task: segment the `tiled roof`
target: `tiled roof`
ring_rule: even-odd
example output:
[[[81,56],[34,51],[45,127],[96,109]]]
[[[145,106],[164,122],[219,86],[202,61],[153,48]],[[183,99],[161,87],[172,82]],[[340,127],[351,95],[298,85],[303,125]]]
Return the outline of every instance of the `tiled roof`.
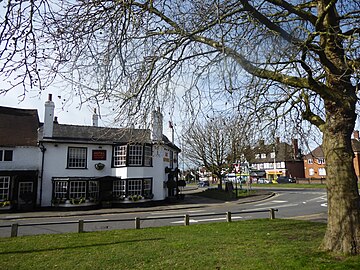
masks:
[[[324,153],[322,149],[322,146],[318,146],[312,151],[306,155],[305,154],[305,159],[308,159],[313,157],[318,158],[324,158]],[[354,152],[360,152],[360,141],[356,139],[351,139],[352,148]]]
[[[322,146],[319,146],[317,147],[312,151],[306,155],[305,154],[305,159],[314,158],[312,157],[319,158],[324,158],[324,153],[322,149]]]
[[[250,160],[251,163],[264,163],[273,162],[274,158],[271,158],[270,154],[274,152],[274,149],[276,154],[275,156],[275,160],[278,161],[302,161],[302,159],[298,157],[294,157],[294,151],[293,147],[289,144],[284,142],[280,142],[275,145],[274,144],[266,145],[260,145],[252,150],[252,157]],[[266,154],[266,158],[261,158],[261,154]],[[260,158],[255,158],[256,154],[260,154]]]
[[[120,128],[97,127],[91,126],[69,125],[54,123],[53,134],[52,138],[43,138],[43,127],[42,125],[39,131],[39,140],[42,141],[65,142],[98,143],[106,144],[129,143],[151,143],[150,130],[146,129]],[[180,151],[180,149],[176,145],[172,144],[168,138],[163,134],[163,143],[172,147]]]
[[[43,125],[41,128],[39,134],[39,140],[64,141],[72,141],[77,142],[81,141],[85,142],[114,143],[122,143],[135,141],[138,142],[149,142],[150,138],[150,131],[145,129],[116,128],[97,127],[91,126],[70,125],[60,124],[54,123],[53,134],[51,138],[42,138],[43,130]]]
[[[0,106],[0,146],[37,146],[37,130],[39,126],[39,121],[38,114],[36,109],[20,109],[16,108],[4,107]]]

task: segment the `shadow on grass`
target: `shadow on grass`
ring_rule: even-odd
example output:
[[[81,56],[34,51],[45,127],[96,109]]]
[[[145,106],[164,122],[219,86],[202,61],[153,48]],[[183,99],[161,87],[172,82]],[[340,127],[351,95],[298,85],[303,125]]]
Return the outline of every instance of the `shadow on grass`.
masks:
[[[105,243],[94,244],[90,244],[86,245],[87,244],[78,245],[74,246],[50,248],[46,249],[28,250],[12,251],[6,252],[1,252],[2,255],[13,254],[25,254],[30,253],[45,252],[49,251],[66,250],[76,249],[81,248],[94,247],[107,246],[120,244],[127,243],[146,242],[147,241],[156,241],[163,240],[166,238],[148,238],[150,239],[132,240],[121,241]]]

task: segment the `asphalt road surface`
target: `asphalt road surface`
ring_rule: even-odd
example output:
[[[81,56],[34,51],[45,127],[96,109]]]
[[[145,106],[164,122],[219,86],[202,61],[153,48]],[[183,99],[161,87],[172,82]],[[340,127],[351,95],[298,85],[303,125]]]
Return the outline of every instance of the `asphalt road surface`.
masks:
[[[327,210],[326,190],[292,189],[271,189],[276,195],[261,201],[246,203],[245,204],[237,202],[200,204],[199,207],[192,205],[188,207],[185,205],[179,209],[169,209],[156,207],[147,209],[144,211],[113,213],[112,212],[84,214],[78,215],[53,217],[49,216],[23,217],[12,214],[0,220],[0,226],[19,223],[18,236],[26,235],[77,232],[79,227],[78,220],[84,220],[84,231],[93,231],[135,228],[135,217],[141,218],[137,225],[142,228],[164,226],[184,226],[184,216],[189,214],[189,224],[200,224],[210,222],[226,222],[226,212],[231,212],[232,221],[262,218],[269,218],[270,214],[268,210],[271,208],[279,210],[275,213],[276,218],[286,218],[326,222]],[[45,223],[48,222],[68,222],[71,224],[63,224],[41,225],[21,226],[21,224],[38,223]],[[11,233],[10,227],[0,228],[0,237],[9,237]],[[253,211],[265,211],[259,212],[246,213]],[[117,221],[122,220],[127,219],[127,221]]]

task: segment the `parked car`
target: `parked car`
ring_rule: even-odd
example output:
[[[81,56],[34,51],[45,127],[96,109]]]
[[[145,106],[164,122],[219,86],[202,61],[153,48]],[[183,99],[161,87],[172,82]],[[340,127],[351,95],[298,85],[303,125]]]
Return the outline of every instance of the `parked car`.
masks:
[[[289,183],[296,183],[295,179],[291,178],[287,176],[279,176],[276,181],[278,181],[276,182],[280,184]]]
[[[269,184],[270,182],[271,181],[265,178],[259,178],[257,181],[258,184]]]
[[[198,187],[209,187],[210,186],[209,181],[208,181],[204,180],[206,181],[201,181],[198,183]]]

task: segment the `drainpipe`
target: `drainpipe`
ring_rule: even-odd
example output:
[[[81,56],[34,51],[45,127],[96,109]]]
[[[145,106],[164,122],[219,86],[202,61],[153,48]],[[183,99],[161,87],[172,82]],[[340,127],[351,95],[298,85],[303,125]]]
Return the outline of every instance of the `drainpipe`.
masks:
[[[43,181],[44,165],[44,160],[46,148],[45,147],[43,144],[44,143],[39,143],[39,147],[42,153],[41,171],[40,176],[41,174],[40,179],[41,177],[40,186],[40,193],[39,202],[41,208],[42,202],[42,197],[43,185]]]

